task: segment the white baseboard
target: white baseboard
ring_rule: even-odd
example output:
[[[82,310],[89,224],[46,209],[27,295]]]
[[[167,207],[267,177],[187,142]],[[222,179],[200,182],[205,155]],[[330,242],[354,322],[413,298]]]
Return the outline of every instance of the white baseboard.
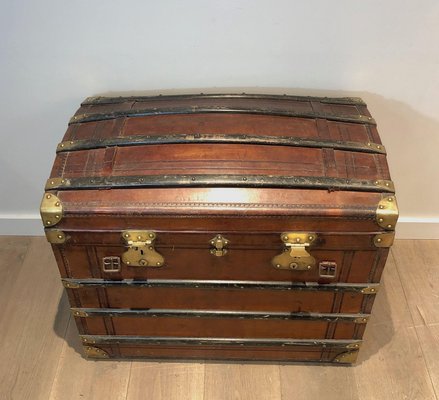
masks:
[[[40,216],[37,214],[0,214],[0,235],[9,235],[32,236],[40,236],[44,235],[44,229],[41,220]]]
[[[397,223],[396,228],[396,239],[439,239],[439,218],[435,217],[400,217]]]
[[[439,218],[409,217],[401,217],[397,223],[396,236],[397,239],[439,239]],[[18,235],[31,236],[44,235],[43,229],[40,216],[36,214],[0,214],[0,235]]]

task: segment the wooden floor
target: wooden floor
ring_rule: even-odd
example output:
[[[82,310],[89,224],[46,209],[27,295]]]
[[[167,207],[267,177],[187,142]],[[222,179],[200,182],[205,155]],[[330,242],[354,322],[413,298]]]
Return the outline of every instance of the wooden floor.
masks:
[[[58,276],[57,268],[48,245],[43,237],[0,237],[0,400],[77,399],[89,400],[136,399],[184,399],[197,400],[320,399],[353,400],[358,399],[413,400],[439,399],[439,241],[398,241],[392,249],[383,279],[383,287],[377,296],[372,317],[368,325],[358,364],[354,367],[196,362],[137,362],[87,361],[81,357],[81,347]]]

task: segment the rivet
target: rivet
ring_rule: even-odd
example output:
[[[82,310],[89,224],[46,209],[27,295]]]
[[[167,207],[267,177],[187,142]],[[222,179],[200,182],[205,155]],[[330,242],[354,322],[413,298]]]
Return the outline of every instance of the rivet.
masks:
[[[49,183],[52,185],[56,184],[55,183],[53,180]]]
[[[370,291],[371,292],[375,292],[375,288],[371,288]]]
[[[90,183],[94,183],[94,180],[92,179],[91,178]]]
[[[392,196],[391,198],[390,196],[387,200],[390,202],[394,201],[393,200]]]
[[[213,240],[210,242],[213,246],[215,242]]]
[[[62,144],[61,142],[60,147],[63,148],[64,146],[63,142]]]
[[[307,268],[309,270],[313,267],[310,265],[308,265]]]
[[[300,242],[302,240],[300,238],[296,238],[296,242]]]
[[[161,266],[161,262],[157,262],[156,264],[157,266]]]
[[[70,141],[70,144],[73,144],[74,142],[75,141]]]
[[[154,236],[153,232],[152,234],[151,232],[148,236],[151,238],[155,237]]]
[[[243,177],[243,181],[247,181],[248,178],[247,177]]]
[[[288,236],[286,234],[284,237],[283,235],[283,240],[286,240],[284,241],[288,240]]]
[[[150,250],[153,250],[153,247],[151,246],[150,245],[148,249]]]
[[[378,218],[380,219],[377,221],[382,222],[384,221],[383,218]]]
[[[276,264],[276,268],[280,268],[282,266],[280,264]]]
[[[191,181],[195,181],[195,177],[191,177]]]
[[[388,223],[387,228],[392,228],[392,226],[393,225],[389,224]]]
[[[46,221],[47,226],[48,225],[51,225],[51,221]]]
[[[126,264],[129,265],[131,264],[130,261],[126,261]]]
[[[385,183],[385,186],[389,187],[391,185],[388,183],[389,182]]]
[[[376,186],[377,185],[379,184],[379,181],[376,181],[374,182]]]
[[[362,319],[363,322],[367,322],[367,319],[365,318]],[[355,347],[359,347],[358,343],[357,345],[356,343]]]
[[[47,197],[45,198],[49,199],[53,196],[50,194],[49,194],[45,196]]]
[[[381,146],[379,145],[378,144],[377,149],[381,149]]]
[[[382,240],[383,239],[379,238],[377,240],[378,243],[382,242]]]
[[[141,240],[142,238],[139,234],[137,237],[138,240]]]
[[[63,239],[63,234],[62,236],[61,234],[57,236],[59,240],[60,239]]]
[[[60,202],[56,202],[55,205],[55,206],[59,207],[60,206]]]
[[[371,143],[367,143],[368,146],[371,146]]]
[[[57,219],[60,219],[60,216],[59,215],[55,215],[56,220]]]
[[[124,236],[125,238],[129,238],[129,234],[127,233],[125,233]]]
[[[62,179],[61,182],[62,183],[64,184],[66,182],[65,179]]]
[[[315,238],[313,236],[309,236],[308,239],[309,240],[311,241]]]
[[[379,205],[379,209],[384,209],[385,208],[384,205]]]

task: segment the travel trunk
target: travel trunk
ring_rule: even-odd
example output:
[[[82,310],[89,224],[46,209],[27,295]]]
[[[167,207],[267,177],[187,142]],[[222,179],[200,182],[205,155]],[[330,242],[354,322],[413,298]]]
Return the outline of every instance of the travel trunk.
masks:
[[[40,209],[47,237],[52,246],[87,357],[96,358],[161,358],[300,361],[350,363],[355,362],[394,233],[398,211],[384,151],[374,122],[361,98],[325,98],[244,94],[240,95],[188,95],[145,97],[98,97],[86,99],[72,119],[58,150]]]

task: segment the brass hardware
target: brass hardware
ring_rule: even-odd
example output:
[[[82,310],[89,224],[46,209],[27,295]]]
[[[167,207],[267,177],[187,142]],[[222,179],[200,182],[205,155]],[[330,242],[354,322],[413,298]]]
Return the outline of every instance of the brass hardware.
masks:
[[[386,154],[386,150],[384,146],[381,144],[379,144],[370,142],[366,144],[368,145],[367,146],[376,151],[381,153]]]
[[[359,324],[364,324],[368,322],[369,316],[362,316],[354,319],[354,323]],[[358,348],[358,345],[357,346]]]
[[[88,313],[80,309],[72,308],[71,311],[73,315],[73,316],[78,317],[88,317]]]
[[[86,344],[95,344],[95,340],[91,339],[87,337],[83,336],[80,335],[80,337],[83,343]]]
[[[388,248],[388,247],[392,246],[393,242],[394,242],[395,232],[384,232],[386,233],[382,233],[375,235],[373,240],[376,247]]]
[[[351,343],[346,345],[346,348],[349,349],[357,349],[357,350],[361,348],[362,343],[360,340],[359,342]]]
[[[63,231],[56,229],[48,229],[44,231],[48,242],[52,244],[61,244],[65,243],[68,239],[69,238]]]
[[[378,292],[379,286],[377,285],[374,286],[366,287],[361,290],[361,293],[364,294],[376,294]]]
[[[67,141],[59,143],[56,150],[58,152],[64,151],[68,151],[72,149],[74,144],[75,144],[75,141],[74,141],[70,140],[72,141]]]
[[[398,219],[399,213],[395,195],[385,195],[379,203],[376,212],[376,220],[379,226],[387,230],[395,230],[395,226]]]
[[[110,256],[106,257],[103,257],[102,262],[102,270],[105,272],[120,272],[121,268],[121,262],[120,257],[116,256]]]
[[[317,236],[315,233],[291,232],[283,232],[280,237],[286,247],[283,253],[279,254],[272,259],[272,264],[275,268],[280,269],[305,270],[310,270],[316,265],[316,259],[307,252],[306,247],[308,247],[316,240]]]
[[[91,346],[84,346],[84,348],[85,354],[87,358],[92,358],[105,359],[109,358],[109,355],[103,350],[99,348]]]
[[[70,180],[66,178],[63,178],[60,177],[56,178],[52,178],[48,179],[46,183],[45,190],[49,190],[54,189],[60,187],[66,188],[67,187],[70,185]]]
[[[50,227],[55,225],[60,222],[63,216],[63,207],[61,202],[59,198],[55,195],[51,193],[45,193],[41,202],[40,208],[40,212],[43,223],[45,227]]]
[[[388,191],[390,191],[394,193],[395,191],[394,183],[392,181],[388,180],[377,180],[374,182],[376,186],[384,189]]]
[[[74,289],[80,288],[81,286],[80,284],[75,282],[65,281],[63,279],[62,283],[65,288]]]
[[[352,350],[354,351],[350,351],[337,355],[333,361],[337,363],[350,364],[355,363],[357,359],[359,352],[358,350]]]
[[[335,262],[327,261],[323,261],[319,263],[319,276],[322,277],[334,278],[336,276],[337,270],[337,265]]]
[[[156,237],[155,233],[151,231],[133,231],[130,230],[122,232],[122,237],[128,246],[127,251],[122,256],[122,262],[127,265],[131,266],[148,267],[161,267],[164,263],[164,259],[162,255],[155,251],[153,243]]]
[[[220,257],[225,255],[229,251],[224,247],[228,245],[229,241],[229,240],[223,237],[223,236],[219,234],[210,240],[210,243],[214,248],[210,250],[210,253],[215,256]]]

